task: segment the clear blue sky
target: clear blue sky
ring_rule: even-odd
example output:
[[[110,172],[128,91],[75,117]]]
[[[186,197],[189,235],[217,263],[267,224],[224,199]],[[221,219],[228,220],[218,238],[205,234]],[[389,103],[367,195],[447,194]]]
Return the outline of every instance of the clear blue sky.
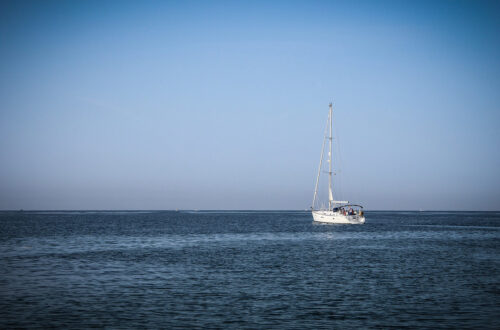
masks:
[[[333,101],[342,158],[343,197],[361,203],[368,209],[500,210],[500,7],[498,2],[466,1],[172,1],[1,1],[0,14],[0,209],[304,209],[310,206],[329,101]]]

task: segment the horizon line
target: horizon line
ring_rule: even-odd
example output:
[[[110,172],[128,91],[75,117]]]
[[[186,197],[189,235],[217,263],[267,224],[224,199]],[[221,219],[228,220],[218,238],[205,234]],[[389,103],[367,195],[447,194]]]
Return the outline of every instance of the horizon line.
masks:
[[[284,211],[291,212],[310,212],[310,209],[0,209],[0,212],[118,212],[172,212],[193,211],[197,212],[216,211],[236,211],[269,212],[280,212]],[[364,209],[365,211],[372,212],[500,212],[500,210],[454,210],[432,209],[425,210],[409,209]]]

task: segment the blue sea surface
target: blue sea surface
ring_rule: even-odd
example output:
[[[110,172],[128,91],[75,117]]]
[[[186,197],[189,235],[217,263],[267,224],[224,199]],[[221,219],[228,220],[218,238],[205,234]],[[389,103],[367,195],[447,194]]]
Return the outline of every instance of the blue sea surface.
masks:
[[[334,225],[313,223],[310,212],[290,211],[223,211],[85,212],[81,211],[33,212],[0,212],[0,328],[37,327],[81,328],[96,327],[121,328],[381,328],[395,327],[446,328],[500,328],[500,212],[367,212],[365,225]]]

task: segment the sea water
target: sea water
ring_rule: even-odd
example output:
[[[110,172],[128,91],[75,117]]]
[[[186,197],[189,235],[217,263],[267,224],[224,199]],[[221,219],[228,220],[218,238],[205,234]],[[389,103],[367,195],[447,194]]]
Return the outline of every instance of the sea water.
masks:
[[[101,327],[118,328],[130,327],[167,328],[362,328],[413,327],[440,328],[500,328],[500,212],[367,212],[365,225],[334,225],[313,223],[310,212],[287,211],[259,212],[255,211],[86,212],[67,212],[0,212],[0,327],[50,327],[73,328]]]

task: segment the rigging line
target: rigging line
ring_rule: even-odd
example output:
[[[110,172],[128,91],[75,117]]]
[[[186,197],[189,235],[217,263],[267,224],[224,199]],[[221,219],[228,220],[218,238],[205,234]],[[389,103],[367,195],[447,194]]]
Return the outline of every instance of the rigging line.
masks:
[[[343,162],[341,148],[339,139],[337,135],[337,128],[335,131],[335,138],[337,142],[337,148],[338,152],[339,164],[343,170],[345,167]],[[348,187],[348,193],[351,201],[357,201],[359,200],[358,189],[350,190]],[[339,189],[342,195],[342,190],[343,184],[342,186],[343,180],[340,178],[345,176],[340,174],[339,179]],[[339,169],[339,172],[344,172],[344,171]],[[334,127],[337,127],[335,123],[334,121]],[[349,187],[349,180],[347,186]],[[351,184],[353,183],[352,181]]]
[[[323,143],[322,145],[320,161],[318,171],[317,179],[316,181],[314,195],[312,204],[312,208],[314,209],[314,205],[317,195],[318,186],[319,180],[322,164],[324,154],[324,150],[326,139],[326,135],[328,130],[328,126],[330,118],[330,113],[329,111],[327,123],[325,127]]]
[[[342,157],[341,155],[340,144],[338,136],[338,127],[335,121],[333,122],[335,134],[336,147],[338,154],[338,164],[339,164],[337,172],[339,174],[337,177],[337,185],[339,193],[340,200],[343,200],[342,177],[341,173],[343,168],[344,168]]]
[[[329,209],[333,208],[332,207],[333,200],[332,183],[332,179],[333,153],[333,139],[332,135],[333,125],[333,114],[332,103],[330,103],[329,106],[329,120],[330,120],[329,124],[330,128],[329,141]]]

